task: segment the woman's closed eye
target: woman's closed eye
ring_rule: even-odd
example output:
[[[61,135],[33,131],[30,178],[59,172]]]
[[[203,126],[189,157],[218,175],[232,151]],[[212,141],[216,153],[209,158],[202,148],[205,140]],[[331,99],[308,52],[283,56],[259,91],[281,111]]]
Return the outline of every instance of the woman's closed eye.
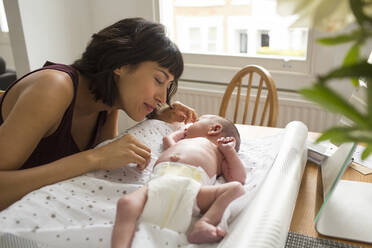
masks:
[[[155,77],[156,82],[160,85],[164,85],[165,83],[161,80]]]
[[[165,82],[164,82],[161,80],[155,77],[156,78],[154,78],[157,83],[162,86],[163,85],[167,83]],[[167,87],[168,91],[170,89],[173,83],[173,81],[169,82],[169,83]]]

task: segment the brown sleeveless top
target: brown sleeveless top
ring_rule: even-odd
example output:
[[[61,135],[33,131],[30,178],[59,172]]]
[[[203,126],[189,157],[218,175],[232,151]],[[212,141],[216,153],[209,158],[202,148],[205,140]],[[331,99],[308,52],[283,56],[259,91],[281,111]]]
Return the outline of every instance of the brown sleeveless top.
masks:
[[[34,72],[47,69],[52,69],[62,71],[68,74],[72,79],[74,87],[74,95],[71,103],[66,110],[59,126],[55,132],[49,136],[42,138],[36,148],[20,169],[30,168],[42,165],[79,152],[82,152],[75,143],[71,133],[72,120],[78,84],[78,72],[72,67],[67,65],[51,63],[48,60],[43,67],[27,74],[13,83],[7,90],[8,90],[20,80],[25,77]],[[87,149],[93,148],[99,135],[101,129],[106,119],[107,115],[106,110],[99,113],[94,131]],[[3,122],[1,111],[3,100],[6,97],[7,91],[0,98],[0,126]]]

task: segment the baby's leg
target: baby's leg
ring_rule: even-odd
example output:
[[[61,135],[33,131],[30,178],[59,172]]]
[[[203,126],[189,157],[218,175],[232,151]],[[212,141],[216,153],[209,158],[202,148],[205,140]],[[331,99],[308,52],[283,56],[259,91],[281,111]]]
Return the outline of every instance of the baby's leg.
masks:
[[[117,206],[116,217],[114,226],[112,234],[112,239],[111,248],[126,248],[130,247],[131,242],[135,232],[136,222],[142,212],[147,199],[147,186],[145,186],[130,194],[126,195],[119,199]]]
[[[225,232],[221,229],[215,226],[219,223],[226,208],[233,200],[244,194],[244,189],[242,185],[237,182],[231,182],[216,186],[202,186],[197,196],[197,204],[201,211],[204,215],[197,221],[195,223],[188,235],[188,241],[191,243],[211,243],[216,242],[220,240],[225,236]]]

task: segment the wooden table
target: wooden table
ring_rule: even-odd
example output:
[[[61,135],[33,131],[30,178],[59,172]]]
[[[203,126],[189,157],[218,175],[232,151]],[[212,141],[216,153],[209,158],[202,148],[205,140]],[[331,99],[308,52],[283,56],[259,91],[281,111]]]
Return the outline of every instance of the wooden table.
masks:
[[[372,248],[372,244],[354,242],[346,240],[333,238],[319,234],[315,229],[314,220],[315,216],[321,205],[322,191],[317,188],[317,183],[320,176],[318,172],[318,166],[311,162],[307,162],[303,176],[292,219],[290,229],[290,231],[313,237],[317,237],[324,238],[360,246]],[[244,137],[255,138],[273,135],[280,132],[281,128],[273,128],[253,126],[248,126],[250,127],[242,130],[241,134],[244,133]],[[372,182],[372,174],[365,176],[352,168],[348,167],[343,175],[342,179],[348,180],[359,181]],[[314,137],[320,134],[316,133],[309,133],[309,137]]]

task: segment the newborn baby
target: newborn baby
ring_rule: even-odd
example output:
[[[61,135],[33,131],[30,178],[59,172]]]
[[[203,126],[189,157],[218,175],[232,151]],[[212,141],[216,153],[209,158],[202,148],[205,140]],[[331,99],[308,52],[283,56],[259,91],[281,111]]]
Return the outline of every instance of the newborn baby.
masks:
[[[246,176],[244,166],[237,154],[240,143],[240,136],[235,126],[231,121],[215,115],[203,115],[190,127],[176,131],[163,139],[164,151],[155,163],[153,177],[147,185],[136,191],[121,198],[118,202],[116,219],[112,239],[112,247],[130,247],[135,230],[136,223],[138,219],[180,232],[186,232],[191,222],[192,215],[204,214],[191,228],[187,235],[189,243],[208,243],[220,241],[225,235],[225,231],[217,227],[227,206],[235,199],[244,194],[243,186]],[[228,183],[219,185],[213,185],[217,175],[223,175]]]

